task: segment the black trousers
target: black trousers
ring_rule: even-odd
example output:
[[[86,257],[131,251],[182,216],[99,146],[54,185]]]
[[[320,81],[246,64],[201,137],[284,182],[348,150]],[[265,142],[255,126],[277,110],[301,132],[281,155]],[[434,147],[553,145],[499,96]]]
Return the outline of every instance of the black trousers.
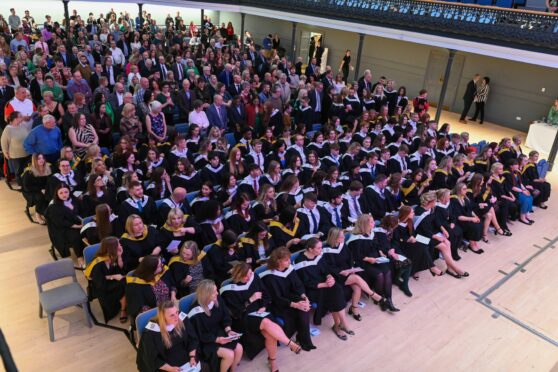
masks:
[[[475,120],[476,120],[480,113],[480,123],[483,123],[484,119],[484,110],[485,102],[475,102],[475,111],[474,115],[472,119]]]
[[[473,102],[473,99],[464,99],[464,107],[460,117],[460,120],[464,120],[470,109]]]

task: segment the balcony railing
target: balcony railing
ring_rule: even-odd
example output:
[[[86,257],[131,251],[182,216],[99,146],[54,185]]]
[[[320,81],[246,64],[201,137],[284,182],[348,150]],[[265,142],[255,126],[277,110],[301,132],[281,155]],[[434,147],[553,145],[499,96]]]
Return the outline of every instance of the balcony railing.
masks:
[[[489,43],[554,54],[558,49],[558,15],[547,13],[446,2],[415,0],[276,0],[269,2],[258,0],[216,0],[219,2],[256,7],[360,23],[378,26],[392,27],[404,30],[414,31]]]

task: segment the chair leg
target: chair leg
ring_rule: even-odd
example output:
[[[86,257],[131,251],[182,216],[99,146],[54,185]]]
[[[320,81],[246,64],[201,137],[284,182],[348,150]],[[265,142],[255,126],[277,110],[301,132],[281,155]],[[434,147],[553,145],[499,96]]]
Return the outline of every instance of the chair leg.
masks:
[[[54,313],[49,313],[48,315],[47,313],[48,321],[49,331],[50,341],[53,342],[55,341],[54,335],[54,331],[53,324]]]
[[[34,221],[32,216],[30,210],[29,206],[26,206],[25,209],[25,213],[30,222],[34,224],[38,224],[38,222]]]
[[[88,303],[86,302],[85,301],[82,305],[82,308],[89,328],[92,328],[93,325],[91,319],[89,315],[88,307]]]
[[[43,304],[39,303],[39,318],[41,318],[42,320],[43,314],[43,310],[42,305]]]

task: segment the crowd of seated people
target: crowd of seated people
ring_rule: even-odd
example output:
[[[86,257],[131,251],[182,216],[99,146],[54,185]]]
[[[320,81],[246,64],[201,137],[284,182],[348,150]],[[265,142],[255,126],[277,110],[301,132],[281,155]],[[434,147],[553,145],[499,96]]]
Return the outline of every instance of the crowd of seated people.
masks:
[[[212,25],[208,18],[199,29],[192,23],[188,29],[180,18],[164,31],[146,17],[145,24],[132,27],[132,20],[112,12],[85,20],[75,13],[65,29],[48,18],[38,36],[25,29],[0,35],[12,48],[1,52],[0,63],[8,62],[11,72],[0,75],[4,155],[29,207],[35,208],[36,222],[46,224],[55,255],[69,257],[74,251],[77,269],[84,269],[107,317],[126,323],[148,309],[158,308],[158,314],[140,340],[138,367],[141,371],[167,370],[201,361],[215,370],[234,371],[244,352],[251,359],[265,348],[271,371],[278,370],[277,343],[286,345],[295,353],[317,349],[311,339],[310,324],[320,325],[323,317],[332,314],[334,335],[346,342],[354,333],[350,322],[362,320],[361,303],[369,298],[383,311],[398,312],[392,295],[393,285],[412,298],[412,280],[427,270],[434,276],[469,277],[460,257],[466,250],[481,255],[494,235],[511,236],[514,223],[534,224],[534,206],[544,210],[551,191],[549,183],[538,173],[539,153],[523,154],[520,137],[493,142],[481,148],[470,145],[467,133],[452,133],[450,126],[430,120],[426,90],[413,100],[406,97],[406,90],[385,77],[375,82],[371,70],[347,85],[311,60],[310,69],[278,55],[279,38],[274,39],[273,48],[258,50],[251,40],[240,48],[230,27]],[[194,294],[196,299],[186,317],[178,312],[175,300]],[[101,244],[95,259],[86,267],[82,250],[91,244]],[[446,265],[434,263],[441,255]],[[26,81],[37,88],[28,91]]]

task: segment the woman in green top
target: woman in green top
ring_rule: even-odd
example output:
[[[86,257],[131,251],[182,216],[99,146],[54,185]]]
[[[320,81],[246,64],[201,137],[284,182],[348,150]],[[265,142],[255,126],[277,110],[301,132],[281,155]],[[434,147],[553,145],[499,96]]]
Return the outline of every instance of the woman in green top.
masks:
[[[553,106],[550,109],[548,113],[548,117],[547,122],[554,125],[558,125],[558,96],[555,101]]]

